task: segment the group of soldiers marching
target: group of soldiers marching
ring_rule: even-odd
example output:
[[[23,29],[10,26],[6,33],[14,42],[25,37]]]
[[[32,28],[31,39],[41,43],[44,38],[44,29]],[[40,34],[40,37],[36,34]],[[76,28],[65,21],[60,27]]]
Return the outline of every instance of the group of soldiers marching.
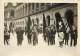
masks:
[[[52,45],[55,44],[55,37],[56,31],[54,25],[53,25],[46,27],[44,35],[43,33],[44,37],[44,41],[49,43],[48,44],[48,45]]]
[[[44,33],[43,31],[44,40],[49,44],[47,45],[51,45],[55,44],[55,40],[58,36],[58,38],[59,42],[58,40],[59,46],[59,47],[63,47],[63,44],[71,46],[76,46],[77,44],[77,30],[74,26],[71,18],[70,16],[68,19],[66,17],[65,22],[63,20],[59,12],[56,12],[55,16],[56,20],[55,19],[56,23],[56,27],[55,25],[48,25],[48,26],[44,28]],[[56,35],[57,33],[57,37]],[[69,42],[70,40],[70,44]],[[69,13],[69,15],[70,15],[70,14]]]
[[[24,38],[23,34],[24,36],[24,34],[28,36],[26,36],[28,40],[29,45],[30,44],[31,44],[35,45],[38,44],[38,32],[36,26],[37,28],[37,25],[33,25],[35,26],[33,27],[26,33],[27,32],[21,29],[22,28],[17,28],[15,32],[16,32],[17,45],[20,46],[21,46]],[[10,33],[12,33],[14,36],[14,32],[10,31],[5,28],[4,33],[4,45],[7,45],[5,44],[9,45],[10,43],[10,35],[11,37]],[[13,39],[13,41],[14,41],[14,40]]]
[[[36,25],[34,25],[29,31],[28,33],[27,31],[27,35],[28,43],[31,44],[35,45],[38,44],[38,32],[36,27],[38,26]]]
[[[49,25],[47,26],[43,25],[44,28],[43,29],[43,37],[44,41],[48,43],[48,45],[53,45],[54,44],[55,46],[56,41],[55,43],[56,35],[55,37],[56,33],[59,40],[59,41],[58,44],[59,42],[59,47],[62,47],[64,45],[62,44],[69,45],[69,39],[70,41],[70,46],[76,46],[77,44],[77,29],[75,29],[74,25],[73,27],[73,22],[69,19],[66,18],[66,19],[65,23],[67,20],[67,22],[65,25],[64,22],[59,12],[56,12],[55,16],[56,20],[55,18],[56,23],[53,25]],[[20,28],[16,29],[17,41],[17,45],[19,45],[17,46],[22,45],[23,39],[23,34],[25,33],[27,35],[28,43],[31,44],[35,45],[38,44],[38,39],[39,29],[37,28],[39,28],[37,24],[34,24],[32,28],[31,25],[30,27],[31,23],[30,17],[29,17],[27,25],[27,31],[25,30],[21,30]],[[11,32],[13,31],[8,31],[5,27],[4,34],[4,44],[8,43],[7,44],[9,45],[10,33]],[[44,19],[43,20],[43,24],[45,24],[44,21],[45,23]],[[44,15],[43,15],[43,19],[44,17],[45,19]],[[68,18],[70,18],[69,16]]]

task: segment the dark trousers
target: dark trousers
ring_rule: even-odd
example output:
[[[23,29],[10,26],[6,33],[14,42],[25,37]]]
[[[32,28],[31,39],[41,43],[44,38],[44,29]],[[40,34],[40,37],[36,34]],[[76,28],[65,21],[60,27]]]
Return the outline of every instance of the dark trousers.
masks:
[[[22,45],[22,40],[24,39],[21,38],[17,38],[17,45],[19,45],[17,46]]]
[[[65,45],[68,45],[69,37],[69,33],[64,33],[64,35]]]
[[[70,46],[71,46],[76,45],[74,44],[75,42],[75,36],[74,32],[71,32],[71,39]],[[73,44],[73,45],[72,45],[72,44]]]
[[[33,45],[34,45],[38,44],[38,40],[37,36],[33,36]]]
[[[31,44],[31,35],[29,35],[27,36],[28,40],[28,43]]]
[[[4,38],[4,46],[5,44],[9,45],[9,43],[10,35],[5,35]]]
[[[4,46],[5,44],[9,45],[9,39],[5,39],[4,42]]]

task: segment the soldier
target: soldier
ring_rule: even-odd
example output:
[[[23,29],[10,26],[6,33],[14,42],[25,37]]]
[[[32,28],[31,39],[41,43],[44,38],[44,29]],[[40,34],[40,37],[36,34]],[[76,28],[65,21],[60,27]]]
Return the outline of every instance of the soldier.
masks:
[[[30,44],[31,44],[31,40],[32,34],[31,35],[31,30],[30,28],[27,34],[28,42]]]
[[[17,32],[16,30],[17,38],[17,43],[18,47],[20,45],[22,45],[23,37],[23,35],[24,31],[19,29],[18,30]]]
[[[68,45],[69,37],[69,27],[67,27],[66,32],[64,34],[65,45]]]
[[[10,34],[8,30],[4,30],[4,46],[7,42],[7,45],[9,45]]]
[[[76,37],[75,30],[77,30],[73,28],[75,28],[74,25],[74,15],[73,10],[69,9],[68,9],[65,14],[66,19],[68,23],[68,25],[70,29],[70,34],[71,40],[70,45],[71,47],[73,43],[75,47],[75,41],[76,43],[75,38],[77,41],[77,35]]]
[[[55,34],[56,32],[55,27],[56,26],[52,25],[51,30],[51,34],[52,40],[52,44],[55,44]]]
[[[71,39],[70,46],[72,46],[72,43],[74,47],[77,39],[77,37],[75,31],[74,27],[75,28],[74,26],[73,29],[70,31],[71,35]],[[71,28],[72,28],[72,27],[71,26]]]
[[[64,36],[65,28],[62,18],[59,12],[56,12],[55,16],[56,20],[56,26],[59,39],[59,47],[62,47],[64,42],[63,39],[64,41]]]
[[[39,44],[38,43],[38,39],[36,26],[35,24],[32,30],[32,34],[33,40],[33,45]]]
[[[51,43],[51,33],[50,26],[48,26],[48,31],[47,33],[48,45],[52,44]]]

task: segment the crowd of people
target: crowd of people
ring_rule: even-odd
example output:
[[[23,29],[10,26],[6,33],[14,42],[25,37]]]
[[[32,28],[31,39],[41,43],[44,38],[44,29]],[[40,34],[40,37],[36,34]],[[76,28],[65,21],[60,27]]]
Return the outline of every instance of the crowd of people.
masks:
[[[21,46],[24,39],[24,38],[23,34],[27,35],[26,37],[28,40],[28,44],[33,44],[34,45],[38,44],[38,33],[36,27],[37,26],[33,27],[27,34],[26,33],[23,29],[22,31],[19,27],[16,31],[16,35],[17,43],[18,46]],[[9,33],[15,34],[11,32],[10,32],[6,30],[5,32],[4,30],[4,45],[7,45],[5,44],[9,45],[10,43],[9,42],[11,34]]]
[[[47,24],[49,25],[45,27],[44,28],[44,33],[43,31],[44,39],[48,44],[48,45],[52,45],[55,44],[56,34],[57,32],[57,36],[59,40],[59,47],[63,47],[63,44],[71,46],[76,46],[77,44],[77,29],[75,29],[75,26],[74,28],[73,23],[71,19],[68,20],[67,18],[64,25],[64,23],[62,18],[59,12],[58,11],[55,15],[56,21],[56,26],[54,22],[54,25]],[[70,40],[70,44],[69,42]],[[67,22],[66,23],[66,21],[67,21]]]
[[[55,19],[56,23],[52,25],[51,26],[49,21],[47,27],[46,24],[44,14],[43,15],[43,31],[42,32],[44,41],[48,43],[48,45],[55,45],[56,44],[55,39],[58,37],[59,41],[58,44],[59,42],[59,47],[63,47],[63,44],[72,46],[76,46],[77,44],[77,29],[73,29],[75,28],[73,25],[72,19],[68,19],[67,20],[67,16],[66,19],[67,23],[65,25],[62,18],[59,12],[58,11],[55,15],[56,21]],[[29,45],[30,44],[33,44],[35,46],[37,43],[38,45],[38,34],[40,33],[41,35],[41,31],[38,30],[41,30],[37,28],[39,28],[37,24],[33,24],[32,28],[31,25],[32,23],[29,16],[27,24],[27,30],[25,29],[26,30],[21,30],[19,27],[16,31],[17,39],[17,43],[18,47],[20,45],[22,45],[23,40],[23,36],[24,32],[27,36],[26,36],[28,40]],[[8,31],[5,27],[4,34],[4,44],[5,44],[9,45],[10,33],[12,31]],[[70,17],[68,17],[68,18],[72,18]],[[69,42],[70,39],[70,44]],[[56,36],[57,33],[57,37]]]

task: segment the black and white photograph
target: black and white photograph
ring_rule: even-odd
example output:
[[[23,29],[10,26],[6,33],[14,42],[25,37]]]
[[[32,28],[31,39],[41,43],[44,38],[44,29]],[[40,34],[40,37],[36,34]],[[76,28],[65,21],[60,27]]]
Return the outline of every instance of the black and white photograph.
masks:
[[[31,2],[26,3],[20,2],[22,3],[18,2],[20,3],[5,2],[4,5],[4,20],[3,27],[4,25],[3,35],[4,33],[3,38],[1,44],[3,44],[1,48],[0,52],[2,56],[76,56],[76,48],[78,44],[78,3],[35,3]]]
[[[59,47],[61,48],[66,46],[71,47],[75,47],[77,44],[77,4],[75,3],[5,3],[4,10],[4,43],[5,47],[7,45],[13,46],[11,45],[16,46],[21,46],[25,45],[23,46],[29,45],[36,46],[40,45],[51,46],[49,45]]]

